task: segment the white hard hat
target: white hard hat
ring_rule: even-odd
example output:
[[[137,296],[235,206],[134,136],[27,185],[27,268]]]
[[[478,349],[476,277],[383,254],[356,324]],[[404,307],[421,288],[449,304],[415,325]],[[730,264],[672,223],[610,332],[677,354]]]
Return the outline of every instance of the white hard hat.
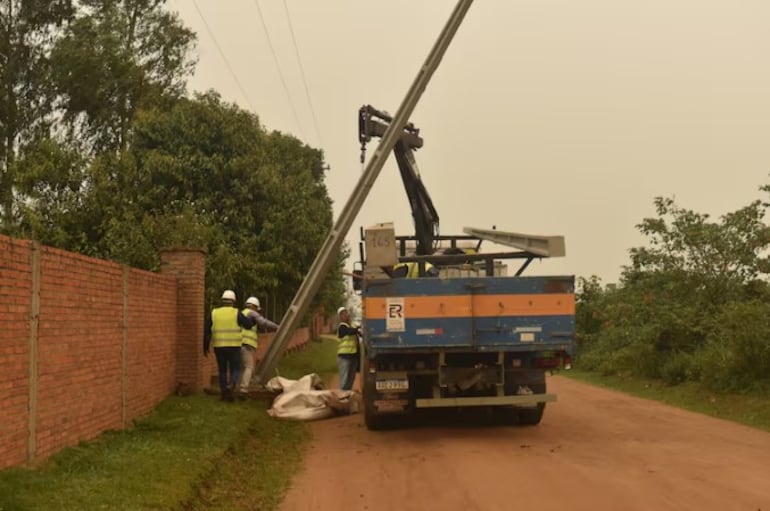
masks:
[[[247,304],[245,305],[252,305],[258,309],[262,308],[261,307],[260,303],[258,299],[258,298],[252,296],[247,299],[245,303]]]
[[[236,300],[236,296],[233,290],[225,290],[222,295],[221,298],[223,300],[227,300],[235,302]]]
[[[344,306],[342,306],[337,309],[337,313],[339,316],[342,312],[347,310],[348,309]]]

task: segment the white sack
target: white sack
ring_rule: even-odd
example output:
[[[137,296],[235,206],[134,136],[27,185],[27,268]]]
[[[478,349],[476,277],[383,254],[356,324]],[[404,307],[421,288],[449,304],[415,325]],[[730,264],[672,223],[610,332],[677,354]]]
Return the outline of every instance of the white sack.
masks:
[[[340,413],[350,413],[358,409],[353,400],[354,391],[332,390],[325,389],[321,379],[316,373],[303,376],[300,380],[292,380],[281,377],[275,377],[267,382],[266,387],[274,391],[283,391],[274,399],[272,407],[267,411],[272,417],[293,420],[316,420],[330,417]]]

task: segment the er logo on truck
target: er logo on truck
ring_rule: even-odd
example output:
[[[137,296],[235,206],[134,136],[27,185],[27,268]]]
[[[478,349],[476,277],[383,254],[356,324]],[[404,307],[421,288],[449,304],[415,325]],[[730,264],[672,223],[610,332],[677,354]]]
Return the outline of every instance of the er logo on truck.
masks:
[[[395,319],[399,319],[403,318],[403,304],[399,304],[391,303],[389,306],[389,313],[388,311],[389,318]]]
[[[403,297],[391,297],[386,299],[386,330],[389,332],[405,332],[405,306]]]

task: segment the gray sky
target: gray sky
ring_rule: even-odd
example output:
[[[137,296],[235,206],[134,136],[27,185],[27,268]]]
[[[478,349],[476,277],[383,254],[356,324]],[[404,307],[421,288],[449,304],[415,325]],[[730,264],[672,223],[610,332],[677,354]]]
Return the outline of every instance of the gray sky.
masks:
[[[422,176],[440,214],[442,234],[459,233],[466,226],[566,236],[567,257],[532,264],[527,274],[593,274],[615,282],[631,248],[645,242],[633,226],[654,213],[654,196],[674,196],[680,205],[716,217],[763,196],[757,188],[770,180],[770,1],[754,0],[476,0],[411,118],[426,141],[416,155]],[[191,90],[217,89],[223,97],[257,113],[266,129],[290,133],[323,150],[331,167],[326,179],[337,217],[361,174],[356,119],[358,108],[365,103],[394,114],[456,2],[447,0],[220,0],[197,0],[197,4],[247,96],[241,92],[191,0],[170,0],[168,4],[199,37],[197,72],[189,82]],[[413,232],[410,213],[395,162],[391,155],[348,237],[357,242],[358,227],[393,220],[400,235]],[[287,19],[291,20],[318,128],[314,124]],[[273,57],[261,19],[267,27],[275,52]],[[286,89],[274,60],[278,59]]]

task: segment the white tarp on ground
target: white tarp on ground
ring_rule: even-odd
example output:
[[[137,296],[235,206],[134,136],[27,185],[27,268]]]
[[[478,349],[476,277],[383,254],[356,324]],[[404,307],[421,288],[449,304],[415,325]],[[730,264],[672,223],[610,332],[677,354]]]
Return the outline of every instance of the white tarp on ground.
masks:
[[[292,380],[278,376],[273,378],[267,382],[266,387],[270,390],[276,392],[282,392],[274,399],[272,407],[267,411],[272,417],[293,420],[313,420],[322,419],[338,415],[344,415],[357,412],[359,403],[355,391],[332,390],[324,388],[323,380],[316,374],[308,374],[297,380]]]

